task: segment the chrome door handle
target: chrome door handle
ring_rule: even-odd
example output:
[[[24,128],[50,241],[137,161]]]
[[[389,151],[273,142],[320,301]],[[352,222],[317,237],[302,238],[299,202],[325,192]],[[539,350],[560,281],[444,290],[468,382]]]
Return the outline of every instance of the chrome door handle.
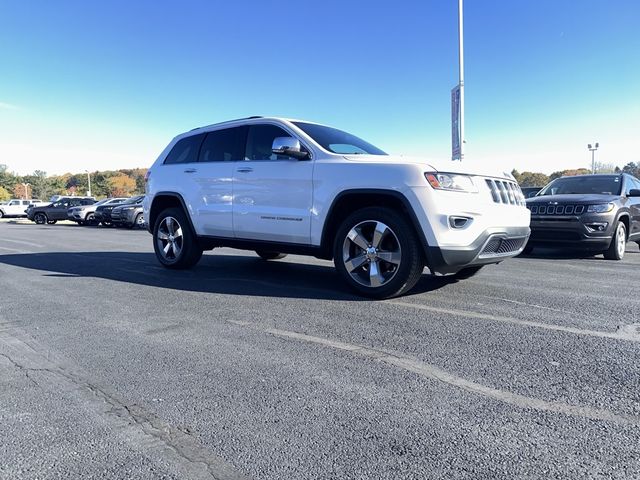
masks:
[[[197,172],[197,169],[193,168],[188,168],[184,170],[184,173],[193,173]]]
[[[237,169],[237,172],[244,173],[249,173],[253,171],[253,169],[249,167],[242,167]]]

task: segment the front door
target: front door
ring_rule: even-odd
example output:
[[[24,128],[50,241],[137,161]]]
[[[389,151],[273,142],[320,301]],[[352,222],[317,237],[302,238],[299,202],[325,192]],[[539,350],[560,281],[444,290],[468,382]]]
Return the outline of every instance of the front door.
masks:
[[[248,131],[244,161],[236,162],[233,177],[233,224],[235,237],[239,239],[259,240],[308,245],[310,241],[310,227],[312,196],[313,160],[298,160],[292,157],[272,154],[273,138],[294,136],[281,127],[273,124],[259,124],[250,126]]]

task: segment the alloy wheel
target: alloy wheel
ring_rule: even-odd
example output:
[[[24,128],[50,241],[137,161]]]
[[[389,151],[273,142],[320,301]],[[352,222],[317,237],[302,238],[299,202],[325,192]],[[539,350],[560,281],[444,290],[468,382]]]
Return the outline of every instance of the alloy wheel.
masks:
[[[397,236],[390,227],[381,222],[373,220],[366,220],[355,225],[348,233],[343,243],[343,260],[345,269],[353,280],[366,287],[375,288],[383,286],[393,279],[397,272],[402,259],[400,243]]]
[[[626,246],[626,233],[625,229],[624,224],[621,223],[618,225],[616,237],[617,243],[616,247],[620,258],[624,257]]]
[[[171,262],[176,261],[179,257],[183,247],[183,241],[184,241],[182,228],[178,221],[173,216],[168,216],[162,219],[157,231],[156,241],[159,248],[159,252],[163,257],[165,259]]]

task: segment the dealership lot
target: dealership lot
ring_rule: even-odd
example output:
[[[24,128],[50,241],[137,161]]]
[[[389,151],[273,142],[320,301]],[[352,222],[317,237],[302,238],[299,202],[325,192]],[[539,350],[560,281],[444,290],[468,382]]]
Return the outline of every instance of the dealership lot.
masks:
[[[624,262],[549,251],[487,267],[474,278],[458,282],[425,274],[411,295],[383,302],[366,300],[347,294],[330,262],[294,256],[266,263],[252,253],[223,249],[208,252],[192,271],[168,271],[157,265],[148,232],[59,225],[40,225],[0,222],[0,463],[0,478],[244,478],[267,479],[345,478],[638,478],[640,471],[640,248],[629,242]]]

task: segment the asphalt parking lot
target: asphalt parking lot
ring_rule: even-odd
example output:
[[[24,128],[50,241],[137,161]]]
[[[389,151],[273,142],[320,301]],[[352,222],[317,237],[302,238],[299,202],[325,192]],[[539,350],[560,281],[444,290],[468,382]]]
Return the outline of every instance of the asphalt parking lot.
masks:
[[[194,271],[166,271],[155,262],[149,233],[68,225],[41,226],[2,221],[0,233],[0,478],[53,478],[386,479],[640,478],[640,248],[630,243],[623,263],[550,251],[488,267],[475,277],[461,282],[425,274],[411,295],[381,303],[347,294],[330,262],[295,256],[267,263],[252,253],[223,249],[207,252]]]

